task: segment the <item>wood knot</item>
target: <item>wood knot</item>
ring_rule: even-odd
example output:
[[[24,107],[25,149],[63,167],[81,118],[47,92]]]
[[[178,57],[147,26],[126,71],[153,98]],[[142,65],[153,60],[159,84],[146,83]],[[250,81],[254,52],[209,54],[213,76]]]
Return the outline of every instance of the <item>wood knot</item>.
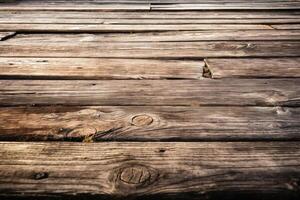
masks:
[[[120,175],[120,180],[126,183],[131,184],[140,184],[144,183],[150,179],[151,177],[149,170],[146,167],[142,166],[131,166],[133,167],[128,167],[121,170]]]
[[[154,183],[157,179],[159,175],[158,171],[155,169],[151,168],[151,167],[138,164],[133,164],[129,165],[126,165],[116,169],[112,172],[111,176],[111,180],[114,184],[116,189],[117,189],[122,193],[135,193],[137,188],[138,189],[142,189]]]
[[[142,115],[137,115],[132,118],[132,124],[136,126],[142,127],[143,126],[147,126],[153,123],[153,118],[151,116],[144,114],[140,114]]]
[[[48,178],[49,174],[46,172],[37,172],[39,173],[35,173],[33,176],[33,177],[35,180],[39,180]]]

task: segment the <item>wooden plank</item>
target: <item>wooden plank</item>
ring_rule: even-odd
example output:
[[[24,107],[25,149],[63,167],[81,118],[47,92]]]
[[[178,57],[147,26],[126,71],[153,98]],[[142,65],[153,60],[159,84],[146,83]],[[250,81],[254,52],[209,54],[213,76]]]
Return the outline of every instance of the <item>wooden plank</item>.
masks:
[[[269,26],[256,24],[194,24],[141,24],[85,24],[43,24],[14,24],[0,24],[0,31],[31,32],[73,32],[71,33],[94,32],[98,33],[107,32],[135,32],[158,31],[178,31],[201,30],[215,30],[232,29],[236,30],[247,29],[271,29]]]
[[[93,81],[85,80],[74,81],[52,80],[0,80],[0,104],[9,106],[14,105],[28,105],[32,104],[51,105],[57,104],[72,105],[109,105],[113,106],[118,105],[186,105],[190,106],[207,105],[222,106],[220,105],[259,106],[271,106],[278,105],[299,106],[300,88],[300,79],[221,79],[217,80],[211,79],[205,79],[200,81],[198,80],[114,80],[104,81],[98,80]]]
[[[22,27],[22,24],[32,24],[38,26],[38,24],[51,24],[52,26],[56,24],[64,24],[68,25],[71,24],[86,25],[87,28],[88,25],[103,24],[117,25],[136,24],[146,24],[144,25],[163,24],[168,25],[175,24],[179,26],[183,24],[286,24],[293,23],[291,24],[300,23],[300,18],[289,18],[285,19],[279,18],[266,18],[262,19],[258,18],[252,19],[238,19],[238,20],[234,18],[230,19],[205,19],[201,18],[197,19],[167,19],[163,18],[151,19],[136,19],[138,18],[128,19],[124,18],[104,19],[99,17],[89,18],[57,18],[53,12],[53,17],[49,18],[44,18],[31,16],[25,17],[17,17],[13,16],[9,17],[5,17],[0,18],[0,23],[3,27],[7,24],[15,24],[20,24]]]
[[[108,141],[221,141],[236,141],[263,140],[267,141],[278,140],[300,140],[299,132],[300,114],[300,108],[272,107],[180,107],[129,106],[125,107],[75,107],[52,106],[48,107],[13,107],[1,108],[0,113],[0,141],[81,141],[85,142]]]
[[[300,28],[300,24],[290,24],[278,25],[274,24],[276,25],[271,25],[273,28],[278,29],[285,29],[290,30],[294,29],[299,30]]]
[[[148,199],[167,199],[184,197],[190,199],[217,199],[221,196],[231,199],[244,196],[250,199],[259,197],[265,199],[297,199],[299,195],[300,157],[300,142],[262,142],[244,143],[240,142],[228,143],[181,143],[109,143],[89,144],[67,143],[10,143],[0,142],[0,192],[2,197],[12,196],[33,197],[71,197],[80,199],[84,197],[103,198],[135,198],[141,196]]]
[[[287,40],[300,40],[300,32],[296,30],[227,30],[220,30],[216,31],[212,30],[208,31],[202,30],[204,31],[172,31],[164,32],[134,33],[130,34],[118,33],[113,33],[91,34],[93,33],[85,34],[18,34],[6,42],[6,44],[15,44],[26,43],[30,44],[37,43],[74,43],[74,41],[79,42],[98,42],[96,43],[105,42],[180,42],[203,41],[250,41],[261,40],[265,41],[272,40],[270,41],[278,40],[282,41]]]
[[[43,43],[22,43],[12,44],[4,42],[0,44],[0,57],[77,57],[100,58],[192,58],[199,59],[207,57],[289,57],[296,57],[300,56],[300,41],[238,41],[240,42],[235,41],[197,42],[147,42],[139,43],[127,42],[105,43],[101,42],[85,43],[75,41],[72,43],[51,43],[47,44]]]
[[[300,15],[299,11],[290,10],[286,11],[263,11],[265,12],[257,11],[252,11],[249,10],[245,11],[188,11],[166,12],[155,11],[147,12],[140,11],[134,12],[135,11],[130,12],[118,11],[111,12],[91,11],[87,12],[71,11],[66,12],[60,11],[0,11],[0,20],[12,20],[16,19],[21,20],[21,19],[25,20],[29,18],[33,18],[37,20],[65,19],[73,20],[76,19],[111,19],[133,19],[137,20],[152,19],[165,19],[171,20],[182,19],[189,20],[187,19],[202,20],[206,19],[208,20],[217,19],[221,20],[228,19],[236,19],[236,24],[240,20],[263,19],[267,20],[272,19],[299,19]]]
[[[276,2],[274,3],[248,3],[244,2],[240,3],[235,3],[227,2],[229,3],[211,4],[207,3],[199,4],[189,4],[185,3],[177,4],[151,4],[151,10],[158,11],[171,11],[192,10],[291,10],[295,9],[296,10],[300,8],[300,3],[298,2],[291,2],[281,3],[277,4]]]
[[[150,4],[145,3],[145,4],[140,3],[142,4],[102,4],[90,6],[91,5],[85,5],[87,6],[81,5],[67,5],[63,4],[58,6],[56,5],[26,5],[22,6],[18,5],[1,5],[0,10],[3,11],[116,11],[150,11]]]
[[[256,59],[206,59],[206,63],[209,70],[212,78],[226,78],[230,77],[239,78],[283,78],[291,77],[295,78],[300,77],[300,58],[272,58],[260,59],[254,58]]]
[[[156,60],[134,59],[108,59],[86,58],[0,58],[0,78],[8,78],[53,79],[199,79],[202,75],[204,64],[203,60],[195,61],[173,60]]]

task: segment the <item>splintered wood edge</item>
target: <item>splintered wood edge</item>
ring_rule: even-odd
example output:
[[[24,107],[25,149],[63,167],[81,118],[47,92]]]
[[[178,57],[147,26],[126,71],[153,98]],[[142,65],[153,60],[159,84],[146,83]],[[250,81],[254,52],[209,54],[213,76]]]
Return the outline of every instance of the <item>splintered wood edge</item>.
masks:
[[[0,41],[3,41],[8,39],[16,35],[16,32],[0,32]]]

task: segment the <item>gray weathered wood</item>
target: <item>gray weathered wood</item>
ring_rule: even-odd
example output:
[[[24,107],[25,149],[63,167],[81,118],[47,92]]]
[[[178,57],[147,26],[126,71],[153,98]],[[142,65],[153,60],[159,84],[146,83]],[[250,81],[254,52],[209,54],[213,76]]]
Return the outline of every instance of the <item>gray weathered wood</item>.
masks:
[[[229,77],[242,78],[275,78],[294,77],[292,78],[300,77],[300,58],[272,58],[260,59],[254,58],[256,59],[206,59],[206,65],[209,69],[211,78],[225,78]]]
[[[156,107],[151,106],[101,107],[81,107],[59,106],[52,106],[48,107],[9,107],[0,109],[0,140],[13,141],[82,141],[86,142],[99,141],[207,141],[226,141],[259,140],[300,140],[299,130],[300,116],[300,108],[272,107],[180,107],[168,107],[164,106]]]
[[[157,199],[165,198],[200,199],[218,199],[221,195],[234,200],[238,195],[243,195],[248,199],[259,198],[270,199],[298,199],[299,195],[300,160],[300,142],[261,142],[243,143],[239,142],[229,143],[175,143],[106,143],[90,144],[68,143],[10,143],[0,142],[0,194],[3,198],[10,196],[34,197],[39,196],[47,197],[51,196],[62,197],[78,195],[96,198],[112,198],[139,197]]]
[[[46,44],[42,43],[14,43],[10,44],[9,41],[0,43],[0,57],[14,57],[18,56],[27,57],[87,57],[91,58],[95,57],[102,58],[193,58],[200,59],[204,57],[271,57],[277,57],[300,56],[300,41],[295,41],[230,41],[200,42],[144,42],[140,43],[132,42],[124,42],[104,43],[100,42],[88,43],[77,42],[69,43],[50,43]]]
[[[109,80],[105,81],[97,80],[93,81],[83,80],[79,81],[49,80],[0,80],[0,105],[20,105],[37,104],[50,105],[54,104],[75,105],[190,105],[219,105],[238,105],[243,106],[247,105],[266,106],[282,105],[297,106],[300,104],[300,79],[250,79],[246,80],[240,79],[205,79],[201,80]]]
[[[199,79],[202,75],[204,63],[202,60],[197,61],[169,60],[159,60],[127,59],[108,59],[86,58],[0,58],[0,77],[5,78],[50,79]]]

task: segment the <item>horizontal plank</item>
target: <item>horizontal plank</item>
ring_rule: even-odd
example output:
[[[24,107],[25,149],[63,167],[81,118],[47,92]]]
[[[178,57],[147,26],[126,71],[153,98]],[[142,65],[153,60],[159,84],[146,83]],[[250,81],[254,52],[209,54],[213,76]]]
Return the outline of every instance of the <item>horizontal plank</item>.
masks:
[[[163,18],[151,19],[130,19],[122,18],[108,19],[104,19],[99,17],[91,18],[58,18],[53,14],[54,16],[50,18],[44,18],[32,16],[22,17],[17,17],[13,16],[9,17],[5,17],[0,18],[0,23],[3,30],[6,23],[8,28],[10,24],[20,24],[21,27],[23,23],[24,24],[32,24],[36,26],[40,26],[37,24],[48,24],[53,26],[56,24],[67,24],[65,25],[73,24],[82,25],[80,26],[86,25],[87,28],[89,25],[102,24],[118,25],[135,24],[143,24],[148,25],[161,24],[168,25],[175,24],[179,26],[183,24],[279,24],[300,23],[300,18],[289,18],[285,19],[279,18],[273,18],[267,19],[269,18],[259,19],[258,18],[252,19],[233,19],[235,18],[229,19],[205,19],[201,18],[197,19],[167,19]]]
[[[0,142],[0,193],[2,197],[23,195],[22,197],[37,196],[45,198],[49,196],[62,197],[71,196],[80,199],[84,197],[103,198],[132,198],[141,196],[148,199],[177,199],[181,197],[191,199],[219,199],[220,196],[224,196],[228,199],[236,199],[237,195],[246,199],[260,198],[269,199],[298,199],[299,195],[300,157],[300,142],[262,142],[244,143],[240,142],[228,143],[191,143],[108,143],[90,144],[68,143],[10,143]]]
[[[211,78],[225,78],[229,77],[242,78],[275,78],[294,77],[292,78],[300,77],[300,58],[272,58],[260,59],[254,58],[256,59],[206,59],[206,65],[209,69]]]
[[[12,44],[4,42],[0,43],[0,57],[67,57],[112,58],[193,58],[200,59],[206,57],[277,57],[300,56],[300,41],[253,41],[249,42],[241,41],[198,42],[148,42],[138,43],[130,42],[108,43],[98,42],[90,43],[74,42],[72,43],[50,43],[46,44],[42,43],[14,43]]]
[[[271,26],[276,29],[286,29],[293,30],[294,29],[299,30],[300,28],[300,24],[291,24],[277,25],[276,24]]]
[[[256,24],[29,24],[21,24],[17,23],[15,24],[12,23],[8,24],[0,24],[0,31],[32,32],[70,32],[74,33],[91,32],[101,33],[104,32],[134,32],[157,31],[178,31],[201,30],[217,30],[232,29],[236,30],[245,29],[271,29],[269,26]]]
[[[131,106],[127,107],[74,107],[53,106],[49,107],[13,107],[1,108],[0,113],[0,141],[81,141],[85,142],[108,141],[212,141],[234,141],[263,140],[267,141],[278,140],[300,140],[299,132],[300,114],[300,108],[262,107],[201,107],[197,108],[193,107],[154,107],[150,106],[140,107]]]
[[[111,4],[107,3],[109,4],[100,4],[91,6],[89,5],[80,5],[76,4],[70,5],[63,4],[59,6],[55,5],[8,5],[2,4],[0,8],[1,11],[53,11],[115,11],[113,10],[122,11],[140,11],[138,10],[145,11],[150,11],[150,4],[146,3],[128,4]]]
[[[282,41],[287,40],[300,40],[300,32],[296,30],[276,30],[230,30],[190,31],[178,31],[137,33],[126,34],[122,33],[106,33],[96,34],[97,33],[82,34],[18,34],[6,41],[6,44],[22,44],[26,43],[30,44],[37,43],[37,44],[42,43],[63,43],[86,42],[174,42],[207,41],[250,41],[261,40],[265,41],[272,40],[270,41],[278,40]]]
[[[278,2],[270,3],[272,2],[265,3],[267,2],[254,3],[250,2],[250,3],[246,2],[238,3],[232,2],[228,2],[226,3],[222,3],[218,4],[214,3],[205,3],[197,4],[193,3],[189,4],[188,3],[168,4],[151,4],[151,10],[158,11],[169,11],[174,10],[172,11],[185,10],[288,10],[299,9],[300,7],[300,3],[298,2],[294,2],[276,3]]]
[[[246,11],[188,11],[166,12],[155,11],[147,12],[140,11],[136,12],[127,12],[117,11],[111,12],[91,11],[87,12],[71,11],[66,12],[60,11],[0,11],[0,20],[12,20],[16,19],[21,20],[25,20],[28,18],[34,18],[37,20],[65,19],[73,20],[76,19],[115,19],[133,19],[137,20],[148,19],[166,19],[170,20],[183,19],[187,20],[190,19],[198,20],[211,19],[236,19],[236,23],[239,20],[264,19],[299,19],[300,15],[300,12],[295,10],[281,11],[263,11],[265,12],[257,11],[252,11],[248,10]]]
[[[76,81],[50,80],[0,80],[0,105],[23,105],[34,104],[51,105],[55,104],[74,105],[178,105],[192,105],[196,106],[201,105],[230,105],[271,106],[278,105],[299,106],[300,102],[300,79],[250,79],[246,80],[242,79],[205,79],[201,80],[114,80],[104,81],[98,80],[93,81],[83,80]]]
[[[202,60],[197,61],[171,60],[120,59],[108,59],[86,58],[2,58],[0,60],[0,78],[19,78],[42,79],[199,79],[202,75],[204,64]]]

